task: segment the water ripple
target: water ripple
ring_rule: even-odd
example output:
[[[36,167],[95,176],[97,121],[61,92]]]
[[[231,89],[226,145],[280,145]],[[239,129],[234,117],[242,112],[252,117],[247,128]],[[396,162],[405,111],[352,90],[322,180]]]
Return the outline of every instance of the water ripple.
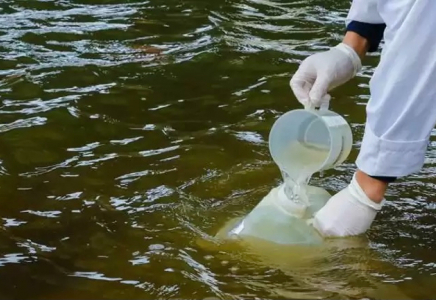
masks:
[[[423,171],[392,185],[385,208],[378,216],[366,240],[333,242],[322,249],[253,249],[221,241],[214,236],[225,224],[250,211],[281,177],[268,152],[268,133],[275,119],[288,110],[299,107],[289,88],[289,79],[306,55],[328,48],[340,41],[349,1],[303,1],[249,0],[227,1],[147,1],[93,0],[31,1],[5,0],[0,3],[0,142],[0,200],[0,288],[5,298],[190,298],[309,298],[355,299],[360,298],[427,298],[433,295],[431,281],[422,279],[435,273],[432,249],[435,239],[434,203],[436,143],[434,130]],[[368,83],[378,59],[378,52],[370,55],[363,69],[350,84],[333,92],[332,107],[350,121],[355,137],[354,148],[348,161],[335,170],[314,176],[313,183],[335,192],[345,187],[351,177],[364,126],[364,109],[369,97]]]

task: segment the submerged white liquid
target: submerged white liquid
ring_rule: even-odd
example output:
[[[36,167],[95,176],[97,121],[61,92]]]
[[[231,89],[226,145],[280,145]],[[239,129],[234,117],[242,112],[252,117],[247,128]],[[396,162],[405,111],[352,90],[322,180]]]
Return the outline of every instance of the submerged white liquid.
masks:
[[[319,244],[322,240],[313,227],[306,223],[306,219],[310,217],[325,204],[330,197],[329,193],[323,189],[307,185],[313,173],[317,172],[327,158],[329,153],[329,149],[296,143],[292,143],[285,150],[284,148],[280,158],[281,166],[285,168],[287,172],[283,172],[284,184],[278,187],[273,188],[249,214],[229,232],[229,236],[242,236],[258,238],[271,241],[280,244]],[[280,187],[284,188],[280,194]]]
[[[280,244],[285,244],[289,245],[296,244],[318,244],[322,242],[322,238],[311,225],[307,224],[307,219],[312,217],[314,213],[320,209],[330,198],[330,194],[322,188],[307,186],[306,191],[312,205],[307,209],[303,215],[295,215],[293,209],[282,201],[292,201],[287,199],[283,200],[279,194],[280,186],[272,189],[252,211],[229,231],[227,231],[228,238],[245,237],[249,237]]]

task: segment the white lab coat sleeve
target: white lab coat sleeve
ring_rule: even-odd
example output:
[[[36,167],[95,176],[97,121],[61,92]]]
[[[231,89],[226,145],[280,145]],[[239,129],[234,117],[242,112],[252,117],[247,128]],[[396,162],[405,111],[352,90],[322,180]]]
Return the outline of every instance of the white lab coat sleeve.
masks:
[[[399,11],[400,6],[397,1],[386,0],[382,12],[387,22],[389,41],[385,43],[380,62],[370,82],[370,99],[366,107],[367,117],[364,134],[356,164],[359,169],[372,176],[391,176],[402,177],[420,171],[424,163],[429,138],[436,121],[436,18],[434,14],[436,10],[436,1],[417,0],[409,2],[410,6],[404,6],[407,11]]]
[[[346,25],[348,26],[351,21],[356,21],[364,23],[376,24],[380,24],[384,23],[384,22],[378,11],[378,4],[379,0],[353,0],[346,19]],[[386,0],[381,0],[384,1]]]

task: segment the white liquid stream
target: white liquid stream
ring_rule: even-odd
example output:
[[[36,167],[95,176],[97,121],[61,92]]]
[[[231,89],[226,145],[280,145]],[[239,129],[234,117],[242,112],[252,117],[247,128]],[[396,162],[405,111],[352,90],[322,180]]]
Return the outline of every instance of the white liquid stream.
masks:
[[[295,202],[300,203],[305,205],[309,205],[309,200],[306,196],[306,187],[313,173],[317,172],[329,155],[329,149],[320,147],[319,146],[305,145],[298,142],[293,142],[286,148],[282,152],[279,158],[281,165],[287,170],[281,172],[286,185],[285,192],[287,197]]]

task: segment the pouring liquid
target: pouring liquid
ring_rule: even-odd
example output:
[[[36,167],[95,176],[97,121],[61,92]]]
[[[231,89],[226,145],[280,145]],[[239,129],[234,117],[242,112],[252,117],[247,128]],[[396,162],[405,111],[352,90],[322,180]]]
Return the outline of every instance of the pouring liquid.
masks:
[[[285,185],[285,193],[289,200],[293,201],[301,205],[309,206],[310,202],[307,196],[307,189],[308,183],[313,173],[317,172],[329,155],[329,150],[328,148],[317,145],[304,144],[299,142],[293,142],[283,151],[279,158],[283,169],[281,172]]]

